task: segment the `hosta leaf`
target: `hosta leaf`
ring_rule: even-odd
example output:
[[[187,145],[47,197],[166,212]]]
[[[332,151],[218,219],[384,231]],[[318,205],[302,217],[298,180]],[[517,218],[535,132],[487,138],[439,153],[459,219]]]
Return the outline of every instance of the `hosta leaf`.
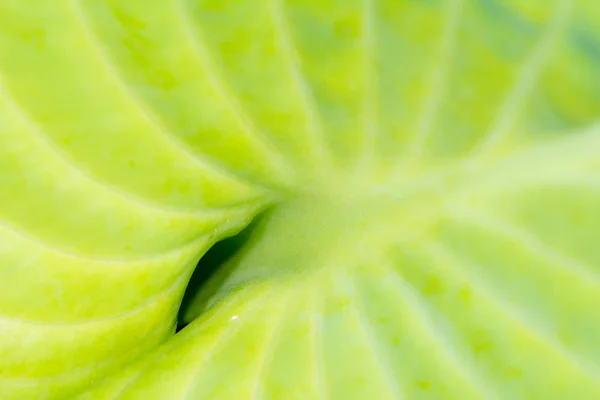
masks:
[[[591,399],[600,398],[600,320],[600,253],[595,242],[600,230],[600,12],[594,0],[235,0],[71,0],[28,2],[8,0],[0,4],[0,398],[68,399],[295,399]],[[197,261],[216,241],[240,231],[265,208],[270,208],[241,247],[187,303],[182,323],[192,322],[174,336],[178,308]]]

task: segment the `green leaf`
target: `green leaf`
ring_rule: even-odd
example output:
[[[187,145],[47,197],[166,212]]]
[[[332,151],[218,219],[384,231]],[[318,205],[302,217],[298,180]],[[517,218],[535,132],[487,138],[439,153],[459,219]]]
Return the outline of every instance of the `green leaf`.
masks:
[[[600,131],[600,12],[594,0],[172,0],[72,0],[28,2],[9,0],[0,4],[0,397],[4,399],[214,399],[538,399],[600,399],[600,323],[597,319],[600,295]],[[268,207],[246,242],[193,297],[182,318],[191,324],[175,335],[177,311],[197,261],[215,242],[239,232]]]

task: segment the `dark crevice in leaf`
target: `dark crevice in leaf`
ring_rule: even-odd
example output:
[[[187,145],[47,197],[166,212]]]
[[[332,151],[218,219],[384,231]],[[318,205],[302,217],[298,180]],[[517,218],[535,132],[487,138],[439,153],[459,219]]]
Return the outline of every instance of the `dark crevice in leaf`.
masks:
[[[245,246],[252,234],[258,224],[258,220],[262,218],[262,214],[257,217],[245,228],[235,235],[224,239],[214,244],[199,261],[189,282],[184,295],[178,316],[178,324],[177,331],[181,330],[199,315],[200,305],[207,301],[203,300],[212,298],[214,293],[219,290],[220,286],[217,282],[223,279],[218,279],[226,263]]]

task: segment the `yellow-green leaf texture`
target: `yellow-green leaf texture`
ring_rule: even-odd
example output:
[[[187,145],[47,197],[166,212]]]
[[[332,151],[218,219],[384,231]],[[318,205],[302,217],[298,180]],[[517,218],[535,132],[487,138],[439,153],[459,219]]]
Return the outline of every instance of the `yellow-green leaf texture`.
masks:
[[[490,399],[600,399],[600,6],[593,0],[4,0],[0,1],[0,399],[176,400],[359,399],[403,400]],[[177,314],[186,286],[199,259],[215,242],[238,232],[267,208],[245,246],[229,260],[196,298],[183,318],[192,323],[175,335]]]

